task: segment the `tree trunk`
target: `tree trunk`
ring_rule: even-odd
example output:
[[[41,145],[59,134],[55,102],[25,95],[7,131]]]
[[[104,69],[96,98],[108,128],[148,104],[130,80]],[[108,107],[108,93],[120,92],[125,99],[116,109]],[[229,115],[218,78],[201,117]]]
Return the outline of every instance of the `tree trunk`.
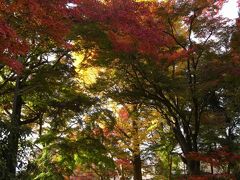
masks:
[[[176,127],[173,127],[173,131],[176,138],[183,152],[183,154],[187,154],[191,152],[198,152],[198,150],[197,137],[191,137],[189,133],[185,138],[180,129],[180,126]],[[185,158],[184,157],[183,161],[186,165],[187,166],[188,174],[195,175],[199,175],[200,173],[200,161],[193,160],[189,160]],[[192,141],[188,141],[185,139],[195,139]]]
[[[19,124],[21,116],[22,101],[21,96],[20,94],[19,96],[20,83],[20,79],[21,78],[17,77],[14,96],[13,103],[13,105],[11,121],[11,127],[9,128],[8,145],[7,165],[7,168],[9,176],[10,179],[14,179],[16,175],[17,159],[18,148],[19,136],[20,136],[19,131]]]
[[[214,174],[214,171],[212,163],[210,166],[211,166],[211,174]]]
[[[192,160],[188,160],[187,162],[187,166],[188,172],[190,175],[200,175],[200,161]]]
[[[139,140],[138,129],[139,131],[137,122],[134,118],[132,121],[132,126],[134,131],[133,132],[133,140],[132,138],[133,144],[132,142],[133,146],[133,161],[132,159],[133,164],[134,176],[134,180],[142,180],[142,173],[141,169],[142,169],[141,161],[141,157],[140,144],[139,145],[140,139]]]
[[[137,155],[133,155],[133,162],[134,176],[134,180],[142,180],[142,176],[141,165],[141,159],[140,154],[135,154]]]
[[[169,165],[169,172],[168,179],[171,180],[172,178],[172,156],[173,155],[169,154],[169,159],[168,157]]]

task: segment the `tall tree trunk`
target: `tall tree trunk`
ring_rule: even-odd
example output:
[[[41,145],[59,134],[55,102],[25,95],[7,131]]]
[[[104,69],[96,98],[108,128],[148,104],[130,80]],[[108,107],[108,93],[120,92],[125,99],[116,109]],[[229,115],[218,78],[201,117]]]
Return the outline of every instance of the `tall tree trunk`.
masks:
[[[133,155],[133,162],[134,176],[134,180],[142,180],[142,176],[141,165],[141,159],[140,154],[137,154]]]
[[[10,175],[9,179],[14,179],[16,175],[17,159],[18,148],[19,136],[20,136],[19,131],[19,124],[21,116],[22,101],[21,96],[20,94],[19,96],[20,84],[20,78],[18,77],[17,76],[15,90],[14,94],[13,105],[11,120],[11,127],[9,128],[8,145],[8,149],[7,164],[8,174]]]

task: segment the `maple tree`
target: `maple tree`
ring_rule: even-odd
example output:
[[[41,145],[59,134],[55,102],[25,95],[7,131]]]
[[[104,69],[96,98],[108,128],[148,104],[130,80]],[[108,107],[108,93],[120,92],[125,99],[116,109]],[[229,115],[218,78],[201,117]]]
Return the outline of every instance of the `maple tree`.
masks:
[[[69,10],[67,7],[67,3],[73,2],[68,0],[45,2],[46,1],[30,0],[25,1],[2,1],[0,6],[1,18],[0,22],[1,36],[1,62],[7,65],[19,74],[23,71],[23,66],[21,60],[18,58],[21,56],[26,56],[31,50],[32,46],[42,43],[44,43],[43,38],[47,39],[51,39],[60,45],[66,42],[64,38],[70,30],[69,14]]]
[[[111,132],[113,137],[117,142],[118,146],[120,146],[120,149],[128,149],[130,158],[132,164],[133,174],[134,179],[142,179],[142,169],[147,170],[146,168],[143,168],[146,163],[143,157],[147,158],[150,153],[149,148],[158,137],[159,134],[155,131],[158,127],[159,123],[156,118],[157,118],[157,113],[152,110],[145,107],[141,107],[141,105],[126,105],[119,110],[119,117],[116,121],[115,127]],[[107,136],[108,139],[112,137]]]
[[[4,154],[7,170],[3,174],[4,178],[13,178],[16,176],[16,172],[18,153],[18,145],[21,139],[21,129],[25,126],[39,120],[43,112],[39,110],[34,111],[27,105],[25,105],[26,99],[25,100],[26,87],[31,87],[29,80],[39,69],[49,62],[45,55],[57,49],[57,47],[65,47],[64,55],[58,55],[62,57],[66,55],[67,47],[66,39],[65,38],[71,27],[67,18],[69,15],[69,10],[67,6],[68,1],[53,1],[49,2],[43,1],[28,0],[24,1],[1,1],[0,10],[1,16],[0,25],[1,32],[0,37],[1,41],[0,50],[1,48],[0,62],[4,64],[1,67],[1,87],[2,93],[6,98],[2,108],[4,116],[2,123],[7,131],[5,135],[7,138],[7,149]],[[11,68],[14,72],[10,71],[4,65]],[[7,98],[12,98],[12,101],[6,101]],[[58,54],[62,54],[60,50]]]
[[[100,178],[113,177],[118,173],[127,178],[135,174],[135,179],[141,179],[141,163],[144,164],[143,158],[148,158],[147,153],[143,154],[141,148],[142,141],[150,143],[148,125],[157,119],[165,126],[155,127],[154,132],[161,131],[158,138],[153,144],[159,143],[162,147],[149,150],[152,158],[160,164],[168,164],[168,173],[158,172],[168,178],[177,176],[177,170],[186,173],[180,168],[173,171],[173,158],[178,156],[175,160],[175,165],[179,165],[179,158],[186,164],[189,178],[228,177],[239,177],[239,163],[232,160],[238,158],[239,128],[239,17],[235,23],[217,14],[226,0],[181,0],[153,1],[115,0],[62,0],[58,1],[32,0],[13,0],[0,2],[0,63],[1,115],[0,166],[7,174],[0,173],[5,178],[15,178],[17,165],[26,162],[19,160],[25,154],[24,147],[28,147],[28,131],[39,132],[39,140],[34,144],[43,143],[42,148],[30,151],[36,153],[37,161],[29,160],[28,170],[17,173],[19,177],[44,178],[62,178],[76,174],[84,173],[90,177],[96,176]],[[123,108],[119,116],[113,117],[112,107],[109,106],[111,100],[125,104],[128,110]],[[80,67],[74,70],[71,50],[84,55]],[[73,118],[80,124],[71,130]],[[159,112],[153,118],[151,109]],[[179,146],[181,150],[172,154]],[[95,150],[90,152],[89,146]],[[211,175],[207,175],[210,167]],[[83,82],[88,77],[88,83]],[[133,109],[136,104],[141,105]],[[217,174],[217,170],[223,174]],[[29,144],[34,145],[32,140]]]
[[[114,92],[122,94],[122,98],[128,102],[140,100],[139,101],[156,107],[166,119],[169,125],[171,126],[177,140],[183,152],[183,160],[187,164],[190,174],[200,174],[200,161],[189,160],[184,156],[191,151],[199,152],[199,140],[203,126],[202,121],[205,113],[211,114],[215,119],[221,116],[226,122],[226,116],[224,116],[224,110],[218,104],[216,97],[221,85],[223,72],[229,73],[232,70],[224,68],[225,63],[222,60],[229,49],[229,40],[232,33],[232,27],[228,24],[228,20],[218,16],[218,12],[225,1],[169,1],[158,3],[148,3],[129,1],[110,1],[100,4],[107,7],[102,16],[96,14],[100,11],[96,8],[94,12],[88,12],[89,21],[97,21],[107,33],[114,49],[119,53],[119,59],[118,63],[125,63],[126,64],[118,68],[126,77],[125,94],[122,90]],[[211,77],[204,75],[208,73],[212,75]],[[121,56],[121,52],[126,54]]]

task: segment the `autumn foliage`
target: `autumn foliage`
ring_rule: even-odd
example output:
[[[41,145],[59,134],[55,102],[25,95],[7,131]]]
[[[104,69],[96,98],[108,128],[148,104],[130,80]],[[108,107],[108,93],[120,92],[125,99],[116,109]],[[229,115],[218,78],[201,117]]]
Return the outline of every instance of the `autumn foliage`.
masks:
[[[55,1],[33,0],[17,0],[15,1],[1,1],[0,10],[1,15],[0,22],[0,37],[1,41],[0,48],[1,54],[0,61],[5,64],[12,68],[15,72],[19,74],[23,71],[23,67],[20,56],[25,57],[31,48],[34,44],[43,43],[44,39],[49,39],[55,41],[58,45],[62,45],[67,42],[65,42],[65,37],[69,31],[71,27],[69,22],[70,12],[67,6],[68,0]]]
[[[196,152],[192,152],[187,154],[186,156],[188,159],[192,159],[202,161],[200,162],[208,163],[212,166],[217,167],[228,164],[228,163],[232,163],[237,162],[240,160],[240,155],[236,154],[235,154],[228,149],[227,147],[223,147],[211,152],[204,154]]]
[[[136,180],[140,180],[144,173],[154,166],[156,176],[164,171],[164,176],[170,179],[179,175],[184,178],[193,179],[235,178],[239,173],[239,149],[232,150],[229,145],[236,145],[239,140],[239,98],[240,32],[240,18],[233,21],[218,15],[226,0],[110,0],[0,0],[0,75],[2,100],[0,128],[6,129],[4,138],[0,138],[0,145],[4,144],[0,154],[4,154],[3,163],[0,156],[0,166],[11,167],[6,177],[16,177],[16,173],[20,141],[33,132],[38,132],[41,146],[37,147],[36,153],[39,159],[29,166],[29,174],[46,177],[41,171],[52,171],[57,178],[63,176],[67,178],[80,178],[82,173],[91,178],[98,176],[102,178],[118,176],[122,178],[133,175]],[[73,52],[80,56],[79,70],[90,67],[86,73],[77,73]],[[84,76],[90,77],[94,70],[94,80],[87,84],[80,80]],[[180,161],[187,167],[183,171]],[[212,171],[220,169],[216,174]]]
[[[93,21],[101,25],[107,32],[114,48],[118,51],[125,52],[138,52],[144,55],[148,55],[157,60],[162,59],[168,59],[171,61],[183,58],[193,51],[190,47],[173,51],[178,45],[174,38],[169,32],[174,31],[169,23],[164,16],[176,13],[178,12],[172,7],[177,6],[177,2],[173,1],[159,2],[138,2],[130,0],[105,1],[91,0],[79,0],[71,1],[65,0],[48,2],[35,0],[26,0],[22,1],[17,1],[9,2],[3,1],[0,8],[1,14],[0,26],[1,32],[1,48],[2,56],[1,61],[11,67],[17,72],[21,72],[22,66],[17,57],[21,55],[26,55],[30,47],[32,37],[37,41],[44,37],[52,39],[59,45],[66,43],[65,38],[71,28],[71,22],[78,22]],[[205,16],[213,16],[221,7],[224,2],[223,0],[215,2],[213,1],[204,0],[199,2],[195,1],[188,2],[192,7],[196,9],[196,13],[201,13]],[[185,23],[190,22],[192,17],[189,10],[184,18]],[[164,9],[160,15],[158,9]],[[209,6],[214,3],[215,6]]]

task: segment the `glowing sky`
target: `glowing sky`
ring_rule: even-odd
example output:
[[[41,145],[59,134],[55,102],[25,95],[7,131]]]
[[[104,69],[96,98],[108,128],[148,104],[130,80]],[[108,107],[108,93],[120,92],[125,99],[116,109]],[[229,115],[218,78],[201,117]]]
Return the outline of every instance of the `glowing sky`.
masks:
[[[225,4],[221,12],[221,13],[224,17],[228,17],[229,18],[234,19],[238,17],[238,13],[237,0],[229,0],[229,2]]]

